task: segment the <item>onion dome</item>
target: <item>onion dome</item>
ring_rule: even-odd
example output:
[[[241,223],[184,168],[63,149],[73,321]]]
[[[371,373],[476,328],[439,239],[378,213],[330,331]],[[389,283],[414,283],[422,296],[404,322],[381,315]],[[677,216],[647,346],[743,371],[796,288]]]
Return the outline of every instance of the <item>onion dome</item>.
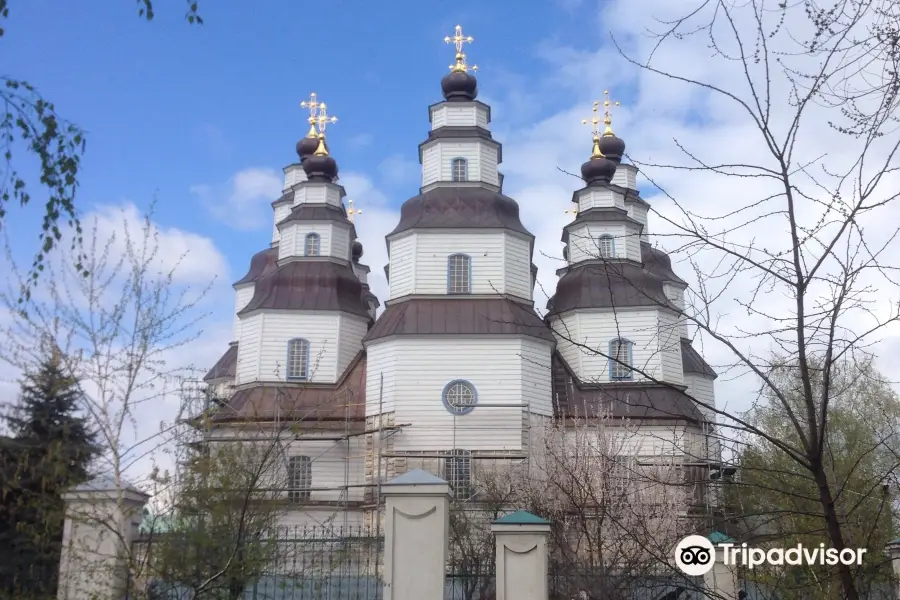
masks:
[[[362,243],[357,240],[353,242],[352,247],[352,258],[354,263],[359,262],[363,254],[363,247]]]
[[[454,36],[447,36],[443,39],[446,43],[455,45],[455,63],[449,67],[451,72],[442,79],[441,84],[444,98],[448,101],[470,101],[475,99],[477,95],[477,80],[469,71],[477,72],[477,65],[469,66],[466,61],[466,55],[463,51],[463,45],[474,41],[474,37],[464,35],[460,24],[455,26]]]
[[[302,165],[309,181],[325,181],[330,183],[337,177],[338,169],[336,161],[329,155],[325,145],[324,136],[319,135],[316,152],[303,161]]]
[[[447,101],[469,101],[474,100],[477,96],[477,81],[475,77],[466,71],[458,70],[453,70],[442,79],[441,84],[443,96]]]
[[[605,130],[599,140],[599,148],[602,155],[617,164],[620,163],[625,150],[625,142],[616,136],[612,129],[612,118],[610,110],[611,104],[620,105],[618,101],[612,103],[609,99],[609,93],[607,89],[604,93],[604,115],[603,122],[605,126]]]
[[[610,131],[601,136],[599,143],[600,152],[609,160],[615,163],[620,163],[625,150],[625,142]]]
[[[599,138],[594,138],[594,144],[591,158],[581,166],[582,179],[589,185],[596,184],[605,184],[611,182],[616,170],[616,163],[604,156],[600,149],[599,142]]]
[[[301,163],[314,154],[318,146],[319,141],[317,135],[308,135],[296,143],[296,151],[300,159]]]

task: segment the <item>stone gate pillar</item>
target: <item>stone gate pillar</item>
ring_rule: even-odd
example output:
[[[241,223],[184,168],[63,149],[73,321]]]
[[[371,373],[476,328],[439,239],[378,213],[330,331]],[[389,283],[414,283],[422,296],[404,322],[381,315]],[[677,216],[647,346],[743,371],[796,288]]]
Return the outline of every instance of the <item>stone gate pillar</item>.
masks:
[[[496,600],[548,600],[548,538],[550,530],[549,522],[525,511],[520,510],[497,520],[492,523],[491,530],[495,537],[496,545]]]
[[[119,600],[124,597],[128,575],[128,556],[142,517],[142,510],[150,496],[125,484],[117,487],[115,481],[107,477],[100,477],[80,485],[62,494],[66,509],[60,561],[60,571],[57,598],[61,600]]]
[[[450,488],[448,482],[417,468],[382,485],[381,495],[385,497],[385,549],[384,600],[442,600],[444,595],[445,573],[448,555],[449,537],[449,512]]]

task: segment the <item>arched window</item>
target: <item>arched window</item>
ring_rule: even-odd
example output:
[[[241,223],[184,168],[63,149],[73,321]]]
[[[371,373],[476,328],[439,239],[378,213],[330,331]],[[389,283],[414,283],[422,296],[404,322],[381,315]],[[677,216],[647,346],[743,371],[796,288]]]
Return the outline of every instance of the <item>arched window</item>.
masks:
[[[289,501],[293,503],[298,503],[310,499],[312,484],[312,479],[311,458],[308,456],[293,456],[288,458],[288,481]]]
[[[609,342],[609,375],[611,380],[628,380],[632,379],[632,342],[622,338],[617,338]]]
[[[309,342],[304,339],[295,338],[288,341],[287,372],[287,380],[307,380],[309,376]]]
[[[451,177],[452,181],[457,182],[468,181],[467,160],[463,158],[455,158],[451,160]]]
[[[446,409],[454,415],[464,415],[470,413],[474,408],[477,402],[477,393],[473,385],[467,381],[461,380],[454,380],[447,384],[444,389],[442,395],[442,399]]]
[[[471,259],[468,255],[462,254],[455,254],[448,257],[447,290],[449,294],[468,294],[471,290]]]
[[[318,256],[320,253],[320,236],[315,233],[311,233],[306,235],[305,242],[305,256]]]
[[[598,238],[597,243],[600,258],[611,258],[615,257],[615,241],[612,235],[603,235]]]

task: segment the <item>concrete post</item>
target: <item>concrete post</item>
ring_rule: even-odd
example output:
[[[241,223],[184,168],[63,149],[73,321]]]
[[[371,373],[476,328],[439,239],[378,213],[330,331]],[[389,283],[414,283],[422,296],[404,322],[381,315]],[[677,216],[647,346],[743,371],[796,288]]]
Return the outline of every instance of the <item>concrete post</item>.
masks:
[[[448,555],[449,537],[449,512],[450,488],[448,482],[417,468],[382,485],[381,493],[385,500],[385,549],[384,600],[439,600],[444,597],[445,573]]]
[[[894,576],[895,597],[900,599],[900,539],[895,539],[887,544],[885,550],[886,555],[890,558]]]
[[[492,522],[491,529],[496,541],[496,600],[548,600],[548,538],[550,530],[549,522],[525,511],[518,511]]]
[[[127,557],[142,517],[142,510],[150,496],[124,484],[120,490],[111,478],[101,477],[78,486],[62,495],[66,508],[60,563],[58,600],[119,600],[125,596],[128,573]]]
[[[738,600],[738,591],[740,587],[738,580],[737,566],[733,564],[725,565],[725,549],[718,544],[727,543],[734,543],[733,539],[719,532],[713,532],[709,537],[710,541],[714,544],[716,556],[713,568],[704,575],[704,583],[707,590],[714,594],[714,598],[720,598],[724,600]]]

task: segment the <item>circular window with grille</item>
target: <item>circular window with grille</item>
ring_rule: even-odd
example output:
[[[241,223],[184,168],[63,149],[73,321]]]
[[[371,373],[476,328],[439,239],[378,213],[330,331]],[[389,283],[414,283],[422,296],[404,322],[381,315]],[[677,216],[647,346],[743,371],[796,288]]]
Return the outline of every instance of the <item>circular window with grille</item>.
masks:
[[[470,413],[474,408],[477,402],[477,394],[475,388],[470,382],[462,380],[454,380],[447,384],[444,389],[442,395],[445,408],[454,415],[464,415]]]

